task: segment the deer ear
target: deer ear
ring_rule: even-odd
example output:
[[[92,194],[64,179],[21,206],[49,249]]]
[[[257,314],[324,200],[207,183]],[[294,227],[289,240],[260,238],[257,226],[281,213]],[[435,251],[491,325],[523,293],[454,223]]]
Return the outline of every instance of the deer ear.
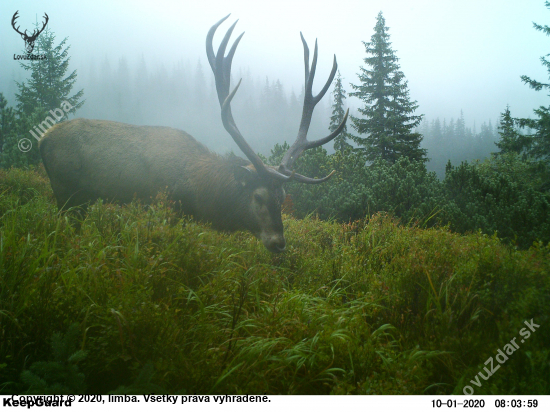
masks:
[[[240,166],[236,167],[234,172],[235,178],[240,184],[244,187],[248,185],[257,179],[257,174],[255,170],[251,164],[247,166]]]

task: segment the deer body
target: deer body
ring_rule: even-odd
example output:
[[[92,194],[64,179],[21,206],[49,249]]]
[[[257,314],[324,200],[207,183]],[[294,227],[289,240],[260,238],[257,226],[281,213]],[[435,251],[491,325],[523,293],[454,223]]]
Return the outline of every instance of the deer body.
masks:
[[[59,209],[77,206],[100,199],[128,203],[137,197],[147,204],[162,190],[166,190],[183,213],[191,215],[200,220],[211,222],[215,229],[230,231],[244,229],[253,233],[262,240],[268,249],[275,251],[284,247],[283,229],[280,214],[263,213],[256,200],[270,199],[249,162],[235,156],[223,157],[211,152],[186,132],[166,127],[137,126],[110,121],[77,119],[57,124],[49,130],[40,142],[40,150]],[[283,201],[284,191],[277,192],[279,202]]]
[[[223,157],[211,152],[185,132],[165,127],[135,126],[109,121],[79,119],[57,124],[48,131],[40,143],[40,150],[59,208],[77,206],[102,198],[110,201],[129,202],[135,197],[149,202],[161,190],[167,189],[172,199],[177,202],[183,212],[212,223],[215,228],[228,231],[248,230],[261,240],[266,248],[272,252],[280,252],[286,249],[281,214],[281,205],[285,197],[283,184],[291,180],[309,184],[317,184],[328,180],[333,173],[323,178],[311,178],[294,173],[293,164],[305,150],[323,145],[336,137],[342,130],[347,119],[348,112],[338,128],[328,136],[314,141],[307,140],[307,134],[314,108],[329,88],[337,69],[335,57],[329,79],[317,95],[311,94],[317,59],[317,42],[310,68],[309,61],[309,50],[305,39],[301,36],[304,49],[305,73],[305,93],[302,117],[297,137],[277,168],[265,165],[241,134],[232,116],[230,104],[241,82],[230,93],[231,63],[242,34],[235,40],[226,57],[225,51],[236,23],[230,27],[215,54],[211,43],[217,28],[229,15],[211,27],[206,38],[206,49],[208,60],[214,74],[223,125],[248,159],[244,160],[235,156]]]

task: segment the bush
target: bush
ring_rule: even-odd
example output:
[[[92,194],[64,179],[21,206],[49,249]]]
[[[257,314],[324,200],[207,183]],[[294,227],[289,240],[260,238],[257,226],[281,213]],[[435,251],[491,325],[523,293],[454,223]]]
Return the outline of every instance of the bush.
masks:
[[[305,152],[296,163],[296,172],[310,176],[323,177],[335,169],[336,173],[328,182],[318,185],[309,185],[293,182],[287,185],[287,191],[290,195],[293,215],[302,218],[314,213],[323,220],[335,219],[340,222],[350,222],[370,216],[378,212],[387,212],[400,219],[403,224],[420,224],[426,227],[437,225],[449,225],[452,230],[459,233],[480,231],[491,236],[495,233],[501,238],[521,248],[527,248],[537,241],[550,242],[550,194],[547,190],[549,171],[543,164],[524,160],[518,155],[510,154],[491,158],[481,163],[463,163],[457,167],[447,164],[445,181],[439,181],[434,172],[428,172],[423,162],[413,162],[402,156],[393,164],[379,159],[368,166],[363,155],[351,151],[329,155],[322,147]],[[276,145],[268,162],[278,165],[287,147]]]
[[[527,248],[538,240],[547,243],[550,239],[550,195],[536,189],[542,184],[537,179],[537,175],[529,172],[532,167],[527,165],[516,157],[510,156],[504,158],[492,159],[479,164],[469,164],[465,162],[456,168],[448,165],[444,182],[446,201],[444,217],[450,224],[451,229],[460,233],[471,232],[478,230],[489,234],[496,233],[502,238],[522,248]]]
[[[336,173],[332,179],[321,185],[307,185],[299,183],[289,183],[287,191],[291,196],[296,216],[304,217],[313,212],[323,219],[335,219],[341,222],[347,222],[357,220],[381,211],[391,212],[394,216],[400,217],[404,223],[420,221],[424,223],[430,220],[442,204],[441,187],[434,173],[428,173],[423,162],[414,162],[403,156],[394,165],[380,159],[367,167],[364,155],[353,152],[338,152],[329,156],[323,148],[316,148],[305,153],[298,161],[296,167],[297,172],[308,176],[321,177],[328,175],[334,169]],[[272,165],[279,162],[278,156],[273,156],[269,159]],[[272,153],[277,153],[285,147],[275,148]]]

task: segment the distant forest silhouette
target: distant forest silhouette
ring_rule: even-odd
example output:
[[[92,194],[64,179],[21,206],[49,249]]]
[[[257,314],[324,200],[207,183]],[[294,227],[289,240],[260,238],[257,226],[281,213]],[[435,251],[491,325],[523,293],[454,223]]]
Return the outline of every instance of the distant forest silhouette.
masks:
[[[151,67],[142,55],[135,69],[131,68],[126,58],[121,56],[115,64],[107,58],[91,60],[87,67],[79,71],[79,87],[84,87],[86,102],[76,116],[86,118],[111,120],[140,125],[162,125],[184,130],[216,152],[223,153],[233,150],[238,153],[238,149],[221,125],[219,104],[216,96],[213,77],[207,64],[200,60],[194,62],[181,60],[169,68],[163,65]],[[276,143],[291,142],[295,139],[302,113],[303,87],[300,91],[288,90],[280,80],[251,73],[250,68],[234,70],[232,85],[242,78],[242,83],[232,103],[233,114],[240,130],[255,150],[267,156]],[[497,150],[494,142],[499,139],[496,127],[490,120],[482,123],[479,127],[468,128],[461,111],[458,119],[424,119],[418,130],[424,137],[422,146],[428,150],[428,170],[436,171],[442,179],[447,161],[457,164],[464,160],[482,159]],[[324,136],[328,129],[331,112],[332,99],[325,97],[318,105],[314,113],[309,134],[312,138]],[[349,91],[349,79],[345,79],[344,88]],[[360,116],[352,107],[351,114]],[[332,151],[332,145],[327,145],[327,150]],[[348,132],[355,133],[351,126]]]

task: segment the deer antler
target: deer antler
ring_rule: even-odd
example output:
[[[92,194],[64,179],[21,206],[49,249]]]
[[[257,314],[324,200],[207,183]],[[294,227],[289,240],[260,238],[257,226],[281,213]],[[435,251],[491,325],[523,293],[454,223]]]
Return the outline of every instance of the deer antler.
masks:
[[[216,29],[230,16],[228,15],[211,27],[207,35],[206,42],[207,57],[215,77],[216,88],[221,108],[221,115],[224,126],[239,147],[252,163],[260,175],[273,178],[279,181],[285,182],[292,179],[304,183],[314,184],[326,181],[335,173],[334,171],[324,178],[318,179],[311,178],[295,173],[292,169],[294,163],[305,150],[320,146],[332,140],[343,130],[349,113],[349,108],[341,123],[336,130],[324,138],[314,141],[307,141],[307,134],[311,121],[313,111],[315,106],[326,93],[332,82],[337,69],[336,56],[334,59],[332,71],[325,85],[316,97],[312,95],[312,86],[316,68],[317,58],[317,41],[315,47],[311,70],[309,66],[309,51],[306,41],[300,33],[304,49],[305,75],[305,94],[302,118],[297,139],[284,156],[278,171],[265,165],[246,141],[238,129],[232,116],[230,104],[240,85],[241,80],[229,94],[232,61],[238,44],[244,34],[243,32],[235,41],[226,57],[223,57],[230,38],[237,21],[229,28],[218,49],[218,53],[214,54],[212,43]]]
[[[239,42],[244,34],[244,32],[235,40],[227,56],[224,57],[226,48],[233,30],[236,25],[238,20],[229,28],[225,36],[219,46],[217,54],[214,54],[212,43],[215,32],[219,25],[225,21],[230,15],[228,15],[212,26],[207,35],[206,42],[206,48],[208,60],[214,74],[216,87],[221,109],[221,114],[223,125],[239,147],[251,162],[254,166],[259,175],[271,177],[281,181],[288,181],[291,177],[280,173],[273,169],[266,166],[246,141],[238,129],[232,115],[230,104],[240,85],[241,80],[230,94],[229,92],[232,60]]]
[[[307,136],[308,130],[311,122],[313,111],[316,105],[326,93],[335,76],[337,69],[336,55],[334,57],[332,70],[327,81],[321,91],[315,96],[312,95],[312,87],[316,69],[318,49],[316,40],[312,63],[310,70],[309,63],[309,48],[301,32],[300,34],[304,49],[305,81],[305,93],[302,117],[298,133],[297,139],[285,154],[279,167],[279,171],[285,175],[290,173],[295,162],[305,150],[317,147],[329,142],[335,138],[344,128],[349,112],[348,108],[342,121],[336,130],[329,135],[321,139],[314,141],[308,141]],[[329,179],[336,172],[334,171],[327,176],[321,179],[315,179],[297,174],[294,175],[294,180],[311,184],[321,183]]]

